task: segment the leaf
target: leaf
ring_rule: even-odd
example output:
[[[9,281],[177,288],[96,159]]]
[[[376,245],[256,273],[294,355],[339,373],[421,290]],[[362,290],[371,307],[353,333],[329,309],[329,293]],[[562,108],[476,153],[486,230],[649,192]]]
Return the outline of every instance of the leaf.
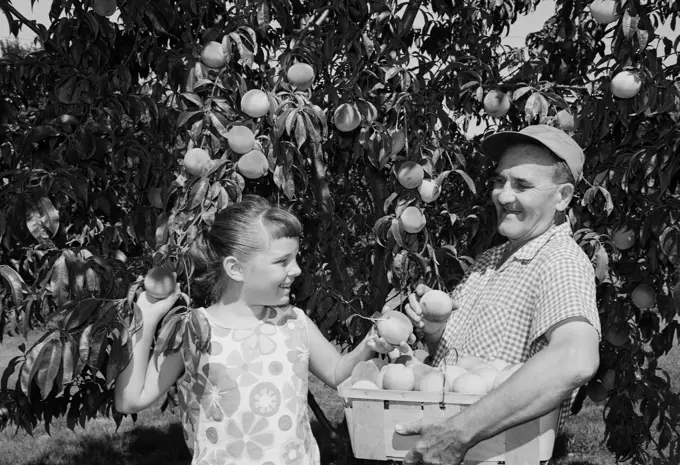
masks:
[[[182,111],[179,116],[177,120],[177,128],[180,128],[186,124],[191,118],[197,114],[201,113],[203,111]]]
[[[185,92],[179,95],[198,106],[199,108],[203,108],[204,104],[202,98],[198,95],[194,93],[190,92]]]
[[[86,363],[89,358],[89,355],[91,343],[91,336],[94,328],[94,324],[90,324],[84,329],[79,338],[78,345],[78,355],[79,359],[77,365],[82,368]],[[78,374],[79,370],[75,369],[75,373]]]
[[[20,377],[20,382],[21,390],[30,398],[30,390],[31,384],[40,366],[40,359],[42,356],[43,351],[46,345],[50,342],[51,338],[56,332],[52,332],[47,334],[28,351],[25,362],[22,366]]]
[[[55,335],[46,345],[40,358],[40,363],[35,376],[36,382],[40,390],[43,400],[47,397],[52,390],[56,378],[60,370],[62,358],[62,342],[57,332]]]
[[[298,111],[299,110],[295,109],[289,112],[288,115],[286,119],[285,124],[286,131],[289,136],[292,135],[293,127],[293,126],[297,120],[296,116],[297,116]]]
[[[302,114],[298,113],[297,115],[295,127],[295,136],[297,144],[297,147],[299,150],[307,139],[307,132],[305,127],[304,120]]]
[[[468,186],[468,187],[473,194],[476,195],[476,189],[474,181],[470,177],[465,171],[458,169],[454,170],[454,172],[455,172],[461,176]]]
[[[49,235],[40,210],[31,196],[30,195],[26,197],[26,208],[25,216],[26,224],[32,236],[37,240],[41,247],[46,248],[52,248],[53,244]]]
[[[2,376],[0,380],[0,392],[8,392],[8,386],[10,378],[14,373],[16,366],[23,360],[23,356],[19,355],[12,358],[4,369]]]
[[[54,206],[50,199],[42,195],[37,202],[37,205],[40,211],[43,224],[52,234],[53,237],[57,232],[59,228],[59,213]]]
[[[622,26],[622,30],[624,35],[626,39],[631,39],[638,29],[639,18],[637,15],[633,16],[630,15],[628,9],[626,9],[623,17],[621,22]]]
[[[402,235],[401,228],[399,225],[399,221],[395,218],[393,218],[391,223],[389,232],[395,240],[399,246],[403,248],[405,247]]]
[[[267,0],[263,0],[258,4],[256,16],[258,25],[262,29],[266,29],[269,25],[271,18],[269,6]]]
[[[639,45],[639,49],[641,50],[645,50],[648,44],[649,40],[649,34],[646,30],[640,29],[637,30],[637,34]],[[680,36],[677,37],[680,38]]]
[[[547,115],[549,108],[549,104],[540,92],[535,92],[530,95],[526,102],[524,110],[526,123],[531,124],[534,119],[538,117],[538,121],[542,122]]]
[[[524,86],[514,91],[512,98],[513,101],[516,101],[523,97],[525,94],[533,90],[533,87],[529,86]]]
[[[182,319],[182,315],[177,313],[173,315],[169,318],[162,321],[160,330],[155,341],[154,353],[158,354],[170,352],[171,347],[174,341],[174,337],[179,329]]]
[[[220,120],[221,114],[210,111],[209,114],[210,119],[213,125],[220,135],[226,139],[228,138],[228,132],[225,125]]]
[[[399,74],[399,72],[403,69],[399,66],[394,66],[387,71],[385,75],[384,81],[385,83]]]
[[[605,248],[600,244],[598,244],[596,253],[594,259],[595,271],[595,275],[599,282],[603,282],[608,276],[609,272],[609,257],[607,252]]]
[[[66,263],[66,258],[62,254],[55,262],[51,270],[50,277],[50,286],[49,288],[57,305],[62,306],[69,300],[69,274]]]
[[[210,346],[211,336],[211,326],[205,315],[201,312],[195,310],[191,312],[191,331],[194,336],[197,348],[202,352],[204,352],[208,350]]]
[[[362,41],[366,50],[366,54],[370,59],[371,57],[375,51],[375,46],[373,42],[369,37],[366,32],[362,32]]]
[[[67,332],[71,333],[77,330],[88,321],[90,317],[99,307],[101,303],[101,300],[92,298],[86,298],[74,304],[70,314],[64,325]]]
[[[680,267],[680,229],[676,226],[672,226],[666,228],[660,236],[659,241],[661,249],[675,267]]]
[[[295,197],[295,186],[294,182],[290,173],[286,173],[281,165],[277,165],[274,171],[273,178],[275,183],[284,193],[288,199],[293,200]]]
[[[203,176],[195,183],[191,190],[190,197],[190,209],[193,209],[201,205],[205,199],[207,193],[210,186],[209,180]]]
[[[18,273],[12,268],[7,265],[0,265],[0,274],[6,281],[9,285],[11,292],[12,298],[15,306],[19,306],[23,299],[23,295],[22,291],[27,288],[26,284]]]
[[[76,376],[80,373],[75,373],[76,362],[76,358],[78,355],[76,351],[76,341],[70,337],[66,337],[63,342],[62,357],[62,385],[66,386],[71,383],[75,376]]]

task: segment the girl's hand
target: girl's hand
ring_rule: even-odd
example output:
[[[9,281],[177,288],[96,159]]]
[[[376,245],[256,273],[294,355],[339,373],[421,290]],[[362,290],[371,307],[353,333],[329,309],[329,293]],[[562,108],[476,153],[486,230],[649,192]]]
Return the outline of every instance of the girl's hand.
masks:
[[[174,291],[167,297],[161,300],[157,300],[149,296],[145,290],[139,296],[136,302],[141,309],[144,322],[154,325],[158,323],[173,307],[180,295],[182,295],[179,283],[177,283]]]
[[[397,349],[402,353],[407,353],[411,351],[409,344],[415,343],[416,339],[415,335],[411,333],[407,341],[402,342],[400,345],[394,345],[386,341],[384,338],[380,336],[375,325],[374,324],[367,336],[367,345],[375,352],[383,354],[388,354],[394,351],[395,347]]]

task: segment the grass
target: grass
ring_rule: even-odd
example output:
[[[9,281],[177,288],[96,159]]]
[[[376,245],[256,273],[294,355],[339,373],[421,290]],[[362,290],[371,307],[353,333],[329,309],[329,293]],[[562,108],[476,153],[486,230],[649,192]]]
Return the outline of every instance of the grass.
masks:
[[[117,430],[113,420],[102,418],[89,422],[84,429],[69,430],[62,418],[53,423],[50,436],[40,425],[32,436],[20,431],[6,430],[0,433],[0,465],[65,465],[78,464],[101,465],[187,465],[190,461],[177,415],[169,411],[161,413],[159,405],[140,413],[136,424],[128,417]],[[568,420],[564,432],[556,443],[552,465],[615,465],[615,460],[601,442],[604,437],[603,407],[587,400],[581,412]],[[345,416],[341,402],[334,391],[310,375],[310,389],[329,419],[335,424],[340,424]],[[356,460],[334,451],[317,421],[312,416],[312,424],[322,452],[322,464],[342,465],[372,464],[377,462]],[[680,379],[680,347],[676,346],[660,363],[671,375],[676,390]],[[23,342],[23,338],[7,338],[0,346],[0,372],[17,352],[17,346]]]

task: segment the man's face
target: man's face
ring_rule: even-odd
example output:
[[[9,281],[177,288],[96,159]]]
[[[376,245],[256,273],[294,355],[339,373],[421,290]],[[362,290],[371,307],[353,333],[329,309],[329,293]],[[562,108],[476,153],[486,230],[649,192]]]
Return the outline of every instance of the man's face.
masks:
[[[529,145],[516,145],[507,149],[500,159],[497,167],[492,194],[492,199],[496,208],[499,233],[508,238],[512,245],[518,247],[547,231],[553,223],[556,212],[565,208],[568,203],[564,201],[563,193],[564,185],[557,185],[553,180],[555,165],[549,151],[544,147]]]

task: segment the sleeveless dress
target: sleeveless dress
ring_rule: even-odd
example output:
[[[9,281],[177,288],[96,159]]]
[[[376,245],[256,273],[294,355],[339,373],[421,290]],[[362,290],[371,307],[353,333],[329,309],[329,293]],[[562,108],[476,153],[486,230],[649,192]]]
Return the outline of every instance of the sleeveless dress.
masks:
[[[307,404],[309,345],[306,319],[302,310],[292,306],[265,309],[265,316],[254,328],[244,329],[225,328],[211,320],[203,308],[197,310],[211,322],[211,340],[209,353],[185,355],[185,371],[178,383],[180,413],[186,442],[192,454],[192,465],[316,465],[320,464],[319,449],[311,429]]]

